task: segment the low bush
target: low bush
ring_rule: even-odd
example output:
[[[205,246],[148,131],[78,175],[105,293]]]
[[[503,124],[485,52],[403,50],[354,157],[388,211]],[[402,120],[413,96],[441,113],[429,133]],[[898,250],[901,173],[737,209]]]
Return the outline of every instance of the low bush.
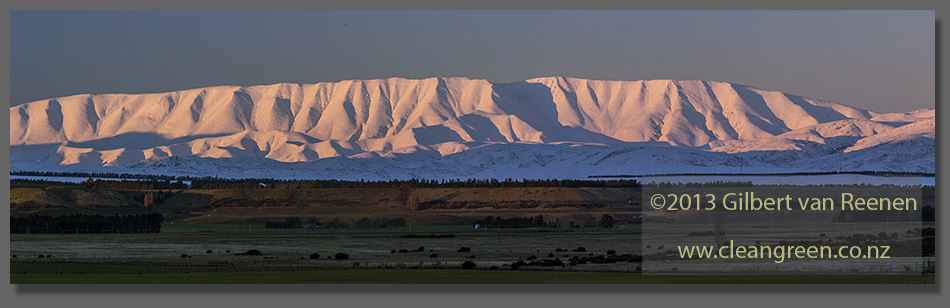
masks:
[[[252,255],[257,256],[262,255],[264,254],[260,251],[255,249],[251,249],[243,253],[235,253],[235,255]]]

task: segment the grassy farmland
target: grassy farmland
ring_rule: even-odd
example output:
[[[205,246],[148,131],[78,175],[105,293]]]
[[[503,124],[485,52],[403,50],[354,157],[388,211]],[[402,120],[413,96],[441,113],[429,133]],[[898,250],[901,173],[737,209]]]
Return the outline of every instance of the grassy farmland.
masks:
[[[641,256],[663,252],[663,246],[686,241],[696,244],[708,244],[712,237],[687,236],[692,231],[709,231],[709,224],[688,225],[651,246],[643,244],[641,224],[634,222],[641,214],[639,189],[623,187],[517,187],[497,188],[475,187],[372,188],[126,190],[94,189],[77,185],[42,186],[13,184],[11,191],[11,216],[83,214],[114,215],[161,213],[165,220],[159,233],[80,234],[78,228],[74,234],[11,234],[11,283],[649,283],[934,283],[934,277],[900,272],[881,275],[862,269],[860,275],[819,275],[809,272],[786,272],[781,275],[723,275],[719,274],[661,275],[641,274]],[[473,223],[490,216],[503,220],[543,216],[545,226],[525,228],[473,228]],[[827,233],[828,238],[851,235],[876,226],[857,224],[839,224],[834,231],[825,231],[817,225],[801,225],[789,230],[770,230],[781,232]],[[731,229],[731,239],[772,243],[798,235],[767,235],[756,225],[746,232]],[[293,219],[309,225],[322,222],[321,228],[265,228],[266,223]],[[355,227],[361,221],[387,221],[395,219],[405,223],[398,226]],[[886,232],[903,234],[915,226],[891,223]],[[617,221],[606,229],[600,223],[606,215]],[[331,227],[330,221],[342,222],[347,227]]]
[[[680,284],[684,283],[699,284],[850,284],[934,284],[935,276],[869,276],[865,275],[843,276],[797,275],[647,275],[636,273],[540,271],[434,269],[349,269],[190,267],[156,266],[152,265],[122,264],[95,265],[75,263],[43,263],[23,262],[11,264],[11,284],[49,284],[72,283],[107,284],[180,284],[235,283],[244,284],[293,283],[318,284],[381,283],[442,284],[539,284]]]

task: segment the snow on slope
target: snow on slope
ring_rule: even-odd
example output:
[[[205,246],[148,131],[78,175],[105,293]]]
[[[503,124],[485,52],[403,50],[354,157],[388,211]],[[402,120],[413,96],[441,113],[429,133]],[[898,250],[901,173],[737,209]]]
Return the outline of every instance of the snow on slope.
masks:
[[[305,85],[285,84],[245,87],[222,86],[153,94],[78,95],[28,103],[11,108],[11,170],[54,169],[67,166],[82,168],[154,168],[174,169],[176,165],[200,165],[229,170],[296,169],[318,169],[325,165],[341,164],[353,168],[390,168],[401,172],[377,171],[388,176],[417,172],[439,174],[443,172],[488,173],[499,168],[571,168],[601,166],[604,161],[613,161],[614,171],[643,161],[643,155],[670,156],[655,162],[663,166],[746,166],[822,169],[821,157],[842,154],[835,161],[853,161],[853,168],[892,168],[872,161],[855,161],[851,151],[863,153],[898,142],[914,142],[933,137],[933,109],[893,114],[880,114],[839,104],[722,82],[658,80],[634,81],[602,81],[550,76],[505,84],[462,78],[356,80]],[[933,145],[924,140],[918,154],[903,159],[933,170]],[[555,161],[533,165],[539,157],[549,157]],[[624,161],[625,153],[638,153],[638,158]],[[508,158],[496,160],[495,151]],[[580,157],[601,157],[595,161]]]
[[[864,120],[845,120],[825,123],[788,132],[774,137],[758,140],[740,142],[713,149],[713,151],[731,153],[743,158],[765,162],[779,166],[797,166],[801,168],[815,170],[876,170],[922,172],[934,172],[935,156],[935,118],[929,118],[899,127],[892,126],[894,122],[883,123]]]
[[[894,127],[874,121],[855,119],[850,119],[818,124],[793,130],[776,136],[755,140],[736,142],[726,146],[717,147],[712,151],[732,153],[759,151],[784,151],[788,150],[801,151],[805,154],[829,154],[834,151],[838,151],[852,145],[858,140],[864,137],[872,136],[895,129]]]
[[[877,134],[870,135],[855,142],[854,145],[844,150],[845,153],[866,149],[885,144],[913,142],[926,142],[933,143],[935,139],[935,118],[932,117],[909,124]]]
[[[656,80],[642,81],[597,81],[558,77],[533,79],[522,82],[495,85],[486,81],[462,78],[398,79],[348,81],[310,85],[282,84],[248,87],[215,87],[156,94],[79,95],[29,103],[11,108],[11,145],[25,145],[89,141],[132,133],[151,133],[170,139],[188,136],[218,136],[246,131],[287,131],[300,133],[321,140],[378,141],[363,150],[379,150],[394,142],[430,143],[449,141],[519,141],[542,142],[571,141],[611,141],[638,142],[658,140],[680,145],[700,146],[714,140],[752,139],[771,136],[806,126],[850,118],[869,119],[873,114],[860,109],[722,82]]]

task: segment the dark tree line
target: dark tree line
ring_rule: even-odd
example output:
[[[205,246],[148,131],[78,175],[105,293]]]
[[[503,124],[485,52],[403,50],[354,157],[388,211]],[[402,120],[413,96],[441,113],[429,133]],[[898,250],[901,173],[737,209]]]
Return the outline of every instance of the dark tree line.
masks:
[[[143,190],[166,189],[185,189],[189,188],[188,185],[180,181],[160,180],[152,180],[148,181],[144,180],[105,180],[89,178],[84,182],[79,185],[85,188],[105,190]]]
[[[372,219],[364,217],[360,220],[354,221],[352,225],[357,228],[378,228],[401,227],[406,227],[406,222],[404,218],[395,218],[391,219],[387,218],[380,218]]]
[[[380,218],[372,219],[364,217],[349,224],[345,223],[338,217],[325,224],[312,217],[305,223],[302,219],[295,217],[290,217],[280,221],[275,221],[265,222],[265,228],[280,229],[296,229],[308,227],[313,228],[346,228],[350,227],[361,228],[378,228],[405,227],[407,224],[404,218]]]
[[[651,182],[644,185],[649,187],[666,188],[681,188],[685,187],[689,188],[706,187],[708,188],[713,187],[749,187],[758,186],[749,181],[713,181],[709,182],[699,182],[701,183],[693,182],[682,183],[678,182],[661,182],[657,183],[655,182]]]
[[[693,188],[732,187],[826,187],[830,188],[845,187],[852,188],[891,187],[903,187],[907,185],[883,184],[860,183],[846,184],[756,184],[750,181],[720,181],[698,182],[651,182],[643,184],[644,186],[662,188]],[[922,189],[928,189],[926,186]]]
[[[821,175],[852,174],[882,176],[925,176],[934,177],[935,173],[922,172],[882,171],[820,171],[816,172],[796,172],[774,173],[672,173],[662,174],[640,175],[619,174],[617,175],[592,175],[587,178],[627,178],[653,176],[696,176],[739,175],[764,176],[779,176],[802,175]]]
[[[475,224],[479,225],[484,228],[520,228],[543,227],[557,227],[558,222],[547,224],[541,215],[534,217],[521,217],[505,218],[490,216],[486,216],[484,219],[475,221]]]
[[[273,221],[265,222],[265,228],[272,229],[296,229],[303,228],[304,225],[302,220],[300,218],[293,217],[287,218],[281,221]]]
[[[57,177],[86,177],[90,179],[79,185],[93,189],[114,189],[137,190],[162,189],[300,189],[315,188],[499,188],[522,187],[640,187],[641,183],[634,179],[598,179],[594,178],[585,180],[567,179],[524,179],[520,180],[510,179],[460,179],[440,180],[418,179],[378,181],[308,180],[284,180],[269,178],[228,179],[208,176],[204,177],[152,175],[142,174],[113,173],[54,172],[17,171],[10,174],[15,175]],[[182,181],[191,181],[189,186]]]
[[[52,185],[61,186],[74,186],[77,184],[73,182],[58,181],[37,179],[10,179],[11,186],[16,185],[25,185],[48,186],[54,186]]]
[[[10,233],[27,234],[43,234],[47,233],[62,234],[90,234],[113,233],[159,233],[164,219],[161,213],[153,213],[149,214],[132,214],[123,216],[115,215],[110,216],[102,215],[75,214],[58,216],[42,215],[33,215],[17,217],[11,217]]]
[[[190,180],[196,177],[180,176],[154,175],[142,174],[117,173],[113,172],[98,172],[94,173],[84,172],[52,172],[48,171],[44,172],[38,171],[15,171],[9,173],[12,175],[34,176],[57,177],[81,177],[107,178],[126,179],[143,179],[164,180],[168,181],[175,180]],[[203,178],[212,178],[210,177],[200,177]]]
[[[192,180],[192,188],[201,189],[306,189],[329,188],[501,188],[524,187],[640,187],[640,182],[632,179],[610,180],[584,180],[528,179],[519,180],[509,179],[502,180],[494,179],[440,180],[415,179],[405,180],[373,181],[307,180],[244,179],[236,180],[216,180]]]

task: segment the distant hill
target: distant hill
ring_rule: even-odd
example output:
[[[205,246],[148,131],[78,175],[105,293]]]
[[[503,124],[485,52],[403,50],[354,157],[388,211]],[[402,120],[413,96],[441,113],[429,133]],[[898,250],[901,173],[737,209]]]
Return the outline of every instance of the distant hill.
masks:
[[[584,174],[648,173],[673,168],[728,172],[737,168],[753,170],[809,170],[934,171],[935,112],[931,110],[882,114],[834,103],[725,82],[664,80],[608,81],[548,77],[503,84],[465,78],[355,80],[313,84],[280,84],[248,87],[222,86],[152,94],[77,95],[28,103],[10,108],[11,170],[42,170],[129,171],[140,173],[299,178],[377,178],[499,176],[578,177]]]

